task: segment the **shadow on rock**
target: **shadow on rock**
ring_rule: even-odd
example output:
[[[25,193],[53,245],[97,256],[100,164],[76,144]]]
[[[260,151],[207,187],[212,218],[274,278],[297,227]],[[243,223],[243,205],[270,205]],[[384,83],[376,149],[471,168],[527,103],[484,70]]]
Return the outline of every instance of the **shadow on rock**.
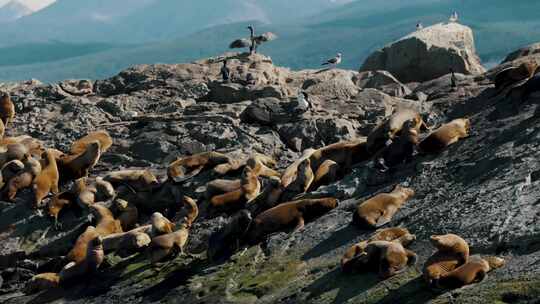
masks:
[[[337,290],[337,293],[332,303],[337,304],[345,303],[351,299],[361,294],[374,287],[381,280],[374,274],[370,273],[355,275],[343,274],[338,266],[337,268],[318,279],[306,288],[306,290],[309,294],[307,298],[308,303],[314,299],[332,291]]]
[[[336,231],[328,238],[318,244],[303,255],[302,259],[307,260],[319,257],[337,248],[340,248],[351,242],[351,240],[356,239],[360,235],[369,233],[369,231],[361,230],[357,228],[351,224],[350,224]]]
[[[418,303],[426,303],[431,300],[437,297],[440,294],[431,290],[426,286],[426,284],[421,277],[417,277],[396,289],[392,289],[384,298],[377,302],[381,304],[389,304],[400,303],[404,304],[409,303],[413,304]]]

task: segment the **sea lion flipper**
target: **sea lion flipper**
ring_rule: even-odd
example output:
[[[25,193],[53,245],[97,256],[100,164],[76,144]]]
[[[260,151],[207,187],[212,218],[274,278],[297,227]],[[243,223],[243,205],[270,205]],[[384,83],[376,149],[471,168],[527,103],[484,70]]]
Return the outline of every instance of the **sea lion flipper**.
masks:
[[[205,166],[200,166],[195,169],[191,171],[188,175],[181,176],[177,176],[173,177],[172,178],[175,183],[181,183],[192,178],[196,176],[201,172],[204,167]]]
[[[297,225],[294,229],[295,232],[300,230],[304,228],[305,224],[304,218],[301,215],[298,219],[298,221]]]
[[[381,228],[383,226],[388,224],[391,220],[390,218],[387,218],[383,216],[380,216],[375,225],[376,228]]]

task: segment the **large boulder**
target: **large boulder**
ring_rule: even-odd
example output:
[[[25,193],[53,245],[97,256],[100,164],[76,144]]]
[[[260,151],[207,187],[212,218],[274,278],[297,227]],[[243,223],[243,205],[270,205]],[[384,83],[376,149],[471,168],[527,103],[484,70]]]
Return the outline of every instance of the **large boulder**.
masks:
[[[469,27],[455,23],[440,23],[415,32],[374,53],[368,57],[359,71],[385,70],[389,72],[402,82],[422,82],[437,78],[448,73],[450,69],[463,74],[481,74],[485,72],[475,51],[473,32]]]
[[[386,71],[366,71],[358,74],[358,85],[363,88],[374,88],[379,90],[385,93],[395,97],[402,97],[407,95],[413,92],[407,86],[403,84],[398,80],[390,73]]]

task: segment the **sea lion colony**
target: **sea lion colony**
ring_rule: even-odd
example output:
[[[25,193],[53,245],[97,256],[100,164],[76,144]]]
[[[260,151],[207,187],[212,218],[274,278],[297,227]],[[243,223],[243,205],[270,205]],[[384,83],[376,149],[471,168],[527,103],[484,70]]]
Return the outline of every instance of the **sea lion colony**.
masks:
[[[33,199],[28,207],[50,215],[53,228],[61,229],[62,210],[69,208],[88,210],[94,221],[79,236],[70,251],[66,252],[65,265],[59,273],[41,273],[29,281],[26,291],[31,293],[50,288],[76,283],[78,278],[93,275],[104,261],[104,255],[111,252],[145,254],[154,265],[184,252],[192,224],[198,218],[200,206],[232,215],[230,223],[210,237],[207,253],[209,260],[226,258],[244,247],[263,242],[268,235],[282,231],[300,233],[304,225],[331,211],[340,203],[333,197],[312,198],[302,197],[305,193],[334,182],[349,174],[355,165],[371,162],[392,170],[422,154],[436,154],[469,135],[471,123],[468,118],[455,119],[428,133],[421,132],[429,129],[418,112],[410,108],[399,108],[364,138],[336,143],[317,149],[308,149],[282,172],[275,170],[276,161],[268,156],[254,153],[241,159],[233,158],[218,152],[207,152],[178,159],[167,166],[167,179],[161,181],[149,170],[128,170],[109,172],[100,178],[89,176],[102,155],[115,143],[104,129],[92,132],[71,144],[70,150],[66,153],[45,146],[39,141],[28,136],[2,137],[0,159],[4,199],[18,204],[18,191],[27,189],[33,193]],[[504,260],[493,256],[470,256],[467,242],[456,234],[432,235],[430,240],[436,250],[425,264],[423,270],[426,286],[433,288],[453,288],[478,282],[484,279],[489,271],[504,266]],[[406,247],[417,238],[405,228],[387,228],[378,230],[368,239],[353,246],[345,252],[341,262],[343,273],[375,271],[383,278],[391,277],[417,262],[416,254]],[[415,190],[397,184],[391,193],[380,193],[365,201],[359,201],[351,222],[365,229],[377,229],[389,224],[399,208],[414,196]],[[175,191],[175,186],[205,171],[210,171],[216,178],[207,185],[206,198],[198,202]],[[2,99],[1,116],[4,129],[8,127],[14,116],[12,104],[7,93]],[[240,172],[240,178],[235,180],[219,178],[231,172]],[[141,221],[142,214],[151,215],[148,221]],[[185,215],[177,220],[168,220],[179,214]]]

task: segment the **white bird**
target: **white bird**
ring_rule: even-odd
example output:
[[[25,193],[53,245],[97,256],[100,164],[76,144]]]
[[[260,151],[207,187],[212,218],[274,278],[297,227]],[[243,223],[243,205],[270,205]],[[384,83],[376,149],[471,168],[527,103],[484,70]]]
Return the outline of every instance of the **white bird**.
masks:
[[[340,53],[338,53],[336,57],[329,59],[321,65],[331,65],[335,67],[336,66],[341,63],[342,59],[342,54]]]
[[[424,28],[422,23],[420,22],[419,21],[416,25],[416,30],[418,31],[423,29]]]
[[[450,17],[449,20],[451,22],[457,22],[459,17],[458,18],[458,14],[455,10]]]

